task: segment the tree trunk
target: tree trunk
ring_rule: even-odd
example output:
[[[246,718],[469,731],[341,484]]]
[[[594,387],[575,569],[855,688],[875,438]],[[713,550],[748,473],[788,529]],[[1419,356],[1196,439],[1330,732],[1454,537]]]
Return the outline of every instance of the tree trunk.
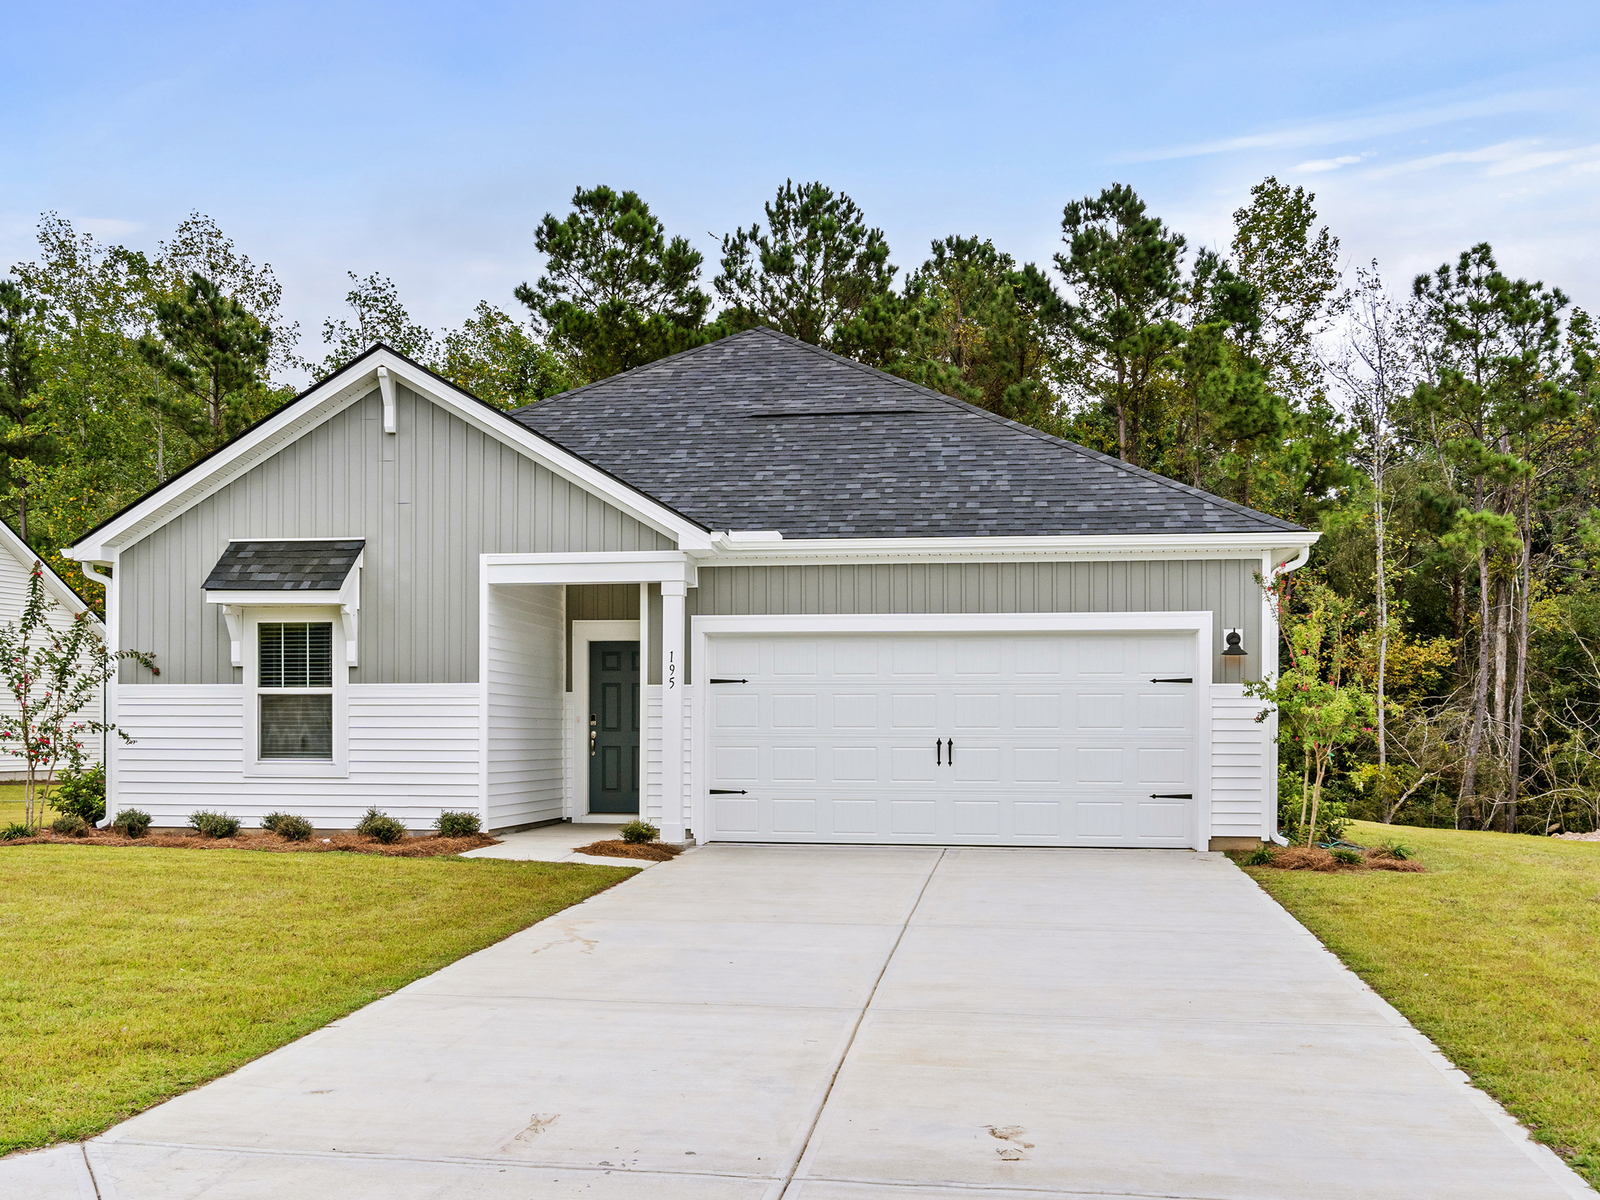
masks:
[[[1308,847],[1313,843],[1320,803],[1320,793],[1325,773],[1325,764],[1319,756],[1317,764],[1311,811],[1310,823],[1307,827],[1306,843]]]
[[[1517,626],[1515,683],[1511,706],[1508,752],[1509,781],[1506,832],[1515,834],[1521,775],[1521,746],[1529,637],[1529,621],[1531,597],[1531,480],[1525,486],[1522,501],[1520,532],[1523,544],[1520,567],[1521,591]]]
[[[1128,431],[1128,406],[1125,385],[1125,367],[1120,361],[1117,368],[1116,401],[1120,460],[1129,462]]]
[[[1473,714],[1459,799],[1457,827],[1459,827],[1459,805],[1475,804],[1477,760],[1482,744],[1488,704],[1488,684],[1490,664],[1490,603],[1487,558],[1487,549],[1481,547],[1478,554],[1480,636],[1479,641],[1478,670],[1474,685],[1472,708]]]

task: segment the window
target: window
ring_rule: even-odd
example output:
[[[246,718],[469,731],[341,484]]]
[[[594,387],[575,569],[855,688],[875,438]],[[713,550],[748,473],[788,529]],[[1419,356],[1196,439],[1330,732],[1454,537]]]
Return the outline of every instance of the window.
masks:
[[[333,628],[331,622],[263,622],[258,625],[259,758],[333,760]]]

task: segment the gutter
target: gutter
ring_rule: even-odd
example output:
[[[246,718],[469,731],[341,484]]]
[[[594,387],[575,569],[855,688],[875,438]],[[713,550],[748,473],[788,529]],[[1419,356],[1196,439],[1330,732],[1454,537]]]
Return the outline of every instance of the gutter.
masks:
[[[1272,580],[1274,584],[1280,577],[1305,565],[1309,559],[1311,546],[1309,543],[1300,549],[1296,556],[1275,569],[1272,573]],[[1287,846],[1288,842],[1280,830],[1275,828],[1270,835],[1270,841],[1280,846]]]

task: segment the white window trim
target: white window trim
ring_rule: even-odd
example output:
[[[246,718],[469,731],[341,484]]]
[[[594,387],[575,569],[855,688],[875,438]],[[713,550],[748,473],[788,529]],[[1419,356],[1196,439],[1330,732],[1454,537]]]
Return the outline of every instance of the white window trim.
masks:
[[[1208,850],[1212,819],[1212,753],[1213,615],[1209,610],[1135,613],[944,614],[855,614],[696,616],[691,619],[692,660],[697,673],[687,701],[692,705],[692,730],[690,828],[709,832],[705,775],[711,737],[705,713],[706,688],[699,685],[700,673],[710,661],[708,639],[720,634],[750,636],[792,634],[867,633],[1139,632],[1144,631],[1190,632],[1196,639],[1194,702],[1196,725],[1195,795],[1196,805],[1193,850]]]
[[[340,621],[340,608],[325,603],[321,607],[305,604],[249,607],[239,616],[241,639],[247,649],[244,655],[243,773],[246,778],[299,778],[332,779],[348,777],[349,725],[348,699],[349,665],[336,654],[333,659],[332,742],[333,756],[332,760],[264,759],[260,757],[259,654],[259,625],[263,623],[331,621],[337,627]]]

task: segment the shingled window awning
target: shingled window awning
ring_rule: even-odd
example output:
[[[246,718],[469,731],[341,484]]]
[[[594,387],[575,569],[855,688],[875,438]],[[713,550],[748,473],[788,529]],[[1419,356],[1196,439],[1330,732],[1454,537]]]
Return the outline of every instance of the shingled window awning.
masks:
[[[344,659],[349,666],[357,666],[357,616],[359,608],[359,582],[365,539],[262,540],[231,541],[202,585],[208,602],[220,605],[229,630],[233,665],[241,666],[245,611],[260,607],[317,606],[337,608],[345,648]]]
[[[206,591],[340,591],[360,558],[365,544],[364,539],[342,540],[256,540],[231,542],[212,569],[203,586]]]

